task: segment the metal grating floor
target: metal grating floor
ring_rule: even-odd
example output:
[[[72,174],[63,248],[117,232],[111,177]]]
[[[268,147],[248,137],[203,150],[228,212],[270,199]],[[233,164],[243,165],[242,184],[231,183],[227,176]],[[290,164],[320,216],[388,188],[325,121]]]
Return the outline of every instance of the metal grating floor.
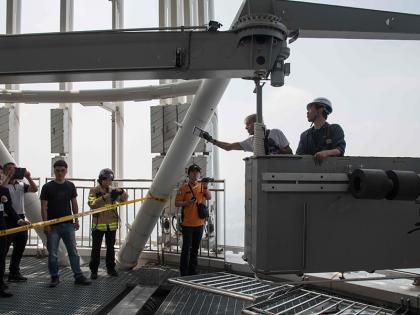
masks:
[[[75,286],[73,276],[71,269],[67,267],[60,270],[60,284],[55,288],[49,288],[48,285],[50,279],[48,271],[46,258],[39,259],[39,258],[25,256],[22,260],[21,269],[22,274],[28,278],[27,283],[8,283],[10,290],[14,295],[12,298],[0,298],[0,314],[14,315],[17,314],[52,314],[56,315],[61,314],[90,314],[100,312],[101,308],[110,302],[126,289],[128,284],[138,284],[139,273],[135,271],[127,272],[120,272],[120,277],[111,277],[107,276],[102,265],[100,267],[97,280],[92,281],[92,285],[88,286]],[[82,270],[86,276],[89,276],[88,267],[83,266]]]
[[[243,311],[244,314],[261,314],[272,315],[276,314],[293,315],[319,315],[323,314],[358,315],[389,315],[394,314],[394,311],[387,309],[365,304],[335,296],[325,294],[296,287],[289,285],[280,285],[273,282],[221,272],[217,273],[170,279],[170,282],[185,286],[191,290],[201,290],[204,292],[209,292],[227,297],[232,297],[246,301],[252,301],[257,304],[247,306]]]
[[[223,272],[217,272],[219,273],[214,273],[170,279],[169,281],[173,283],[190,287],[214,293],[251,301],[255,301],[263,299],[278,291],[284,292],[293,288],[293,286],[287,285],[283,285],[279,286],[272,282]]]
[[[204,291],[182,286],[175,286],[155,314],[158,315],[184,315],[193,314],[191,315],[214,314],[220,315],[224,314],[229,315],[241,314],[243,309],[247,306],[251,304],[251,302],[230,297],[204,292]]]
[[[302,289],[296,289],[277,296],[251,306],[244,310],[244,314],[274,314],[301,315],[341,314],[339,315],[390,315],[395,313],[390,310],[357,302],[329,295],[322,294],[314,291],[310,291]]]

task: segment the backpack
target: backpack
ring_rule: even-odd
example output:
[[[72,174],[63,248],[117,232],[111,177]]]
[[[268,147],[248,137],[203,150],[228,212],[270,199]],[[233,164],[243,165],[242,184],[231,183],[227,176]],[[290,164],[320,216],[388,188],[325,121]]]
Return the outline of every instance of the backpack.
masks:
[[[281,154],[281,149],[279,145],[271,138],[269,137],[270,131],[268,128],[265,132],[264,142],[265,150],[265,154],[268,155],[272,155]]]

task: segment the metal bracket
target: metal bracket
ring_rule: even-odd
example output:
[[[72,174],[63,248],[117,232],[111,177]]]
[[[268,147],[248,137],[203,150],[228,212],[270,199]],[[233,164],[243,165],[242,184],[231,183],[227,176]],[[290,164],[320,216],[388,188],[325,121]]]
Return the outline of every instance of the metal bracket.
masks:
[[[301,184],[297,183],[295,184],[262,184],[262,191],[267,192],[344,192],[348,191],[348,184]]]
[[[262,191],[269,192],[344,192],[348,191],[348,185],[349,181],[346,173],[262,173]]]
[[[349,179],[347,173],[262,173],[262,180],[265,181],[307,181],[314,182],[312,181],[323,182],[344,182],[348,183]]]

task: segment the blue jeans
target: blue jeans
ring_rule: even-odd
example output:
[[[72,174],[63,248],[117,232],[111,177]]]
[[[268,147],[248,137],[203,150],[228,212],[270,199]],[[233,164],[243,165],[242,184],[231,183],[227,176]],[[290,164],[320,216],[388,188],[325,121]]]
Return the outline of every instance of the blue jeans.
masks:
[[[75,234],[74,226],[72,222],[67,222],[51,226],[51,231],[48,235],[47,240],[47,248],[49,253],[48,262],[48,266],[50,274],[52,278],[58,278],[59,276],[58,255],[57,255],[60,239],[62,239],[65,245],[67,250],[70,263],[75,278],[83,276],[80,267],[80,258],[77,252]]]

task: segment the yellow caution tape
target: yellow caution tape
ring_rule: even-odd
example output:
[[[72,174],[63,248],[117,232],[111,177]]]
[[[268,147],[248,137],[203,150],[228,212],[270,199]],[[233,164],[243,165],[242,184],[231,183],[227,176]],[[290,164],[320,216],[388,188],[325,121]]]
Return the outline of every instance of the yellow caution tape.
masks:
[[[70,221],[76,218],[92,215],[103,212],[107,211],[126,205],[132,204],[143,201],[148,200],[155,200],[161,202],[166,202],[167,198],[155,197],[148,193],[147,197],[143,198],[136,199],[124,202],[114,203],[116,204],[109,205],[92,210],[62,217],[45,221],[38,222],[9,229],[4,230],[0,230],[0,237],[36,228],[40,228],[64,222]]]

